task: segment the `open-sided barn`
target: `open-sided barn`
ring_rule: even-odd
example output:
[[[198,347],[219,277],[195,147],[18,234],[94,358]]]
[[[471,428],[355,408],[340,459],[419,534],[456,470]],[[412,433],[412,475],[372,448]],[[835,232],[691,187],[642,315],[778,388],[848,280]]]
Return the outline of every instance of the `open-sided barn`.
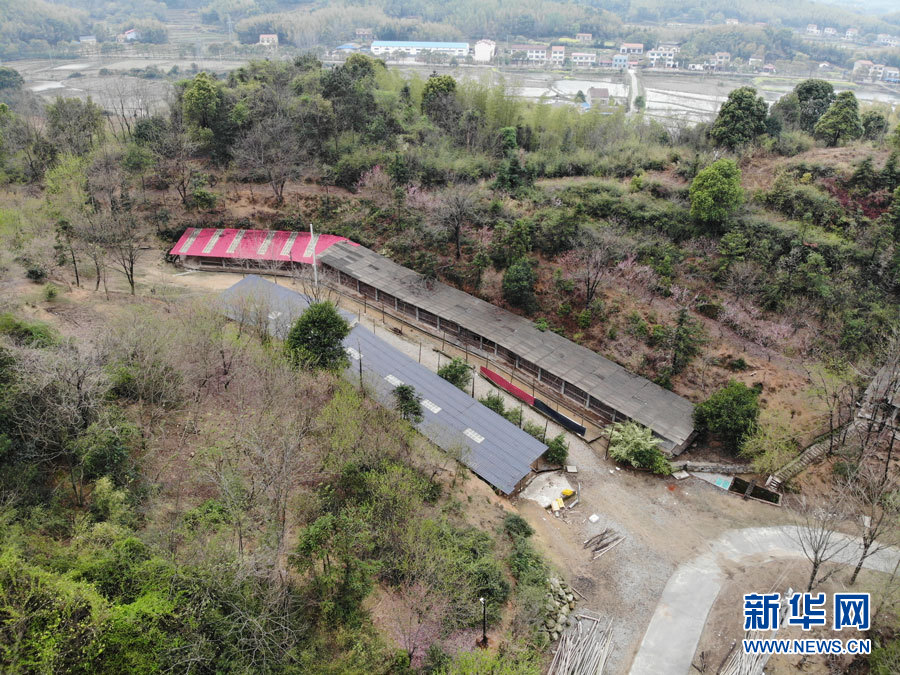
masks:
[[[601,423],[632,420],[651,429],[665,452],[677,455],[689,446],[695,435],[690,401],[551,331],[539,331],[531,321],[439,282],[426,281],[422,276],[368,249],[338,236],[280,232],[246,231],[242,236],[252,243],[243,250],[233,244],[236,235],[229,235],[231,244],[219,244],[225,233],[237,230],[188,230],[170,253],[181,256],[186,264],[209,269],[240,271],[272,264],[278,269],[265,268],[270,271],[287,273],[296,263],[312,263],[313,254],[324,276],[345,290],[366,298],[448,341],[462,345],[488,359],[526,374],[537,386],[569,400],[572,406],[584,411],[585,416]],[[220,247],[244,252],[249,257],[222,257]],[[274,260],[266,258],[279,242],[287,253]],[[300,246],[304,255],[296,254]]]

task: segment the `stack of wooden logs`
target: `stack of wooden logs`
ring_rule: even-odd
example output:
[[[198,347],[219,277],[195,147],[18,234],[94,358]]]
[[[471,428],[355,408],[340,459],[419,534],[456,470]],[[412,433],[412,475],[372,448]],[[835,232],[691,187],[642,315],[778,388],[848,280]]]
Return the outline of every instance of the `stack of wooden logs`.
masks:
[[[548,671],[548,675],[600,675],[604,672],[611,648],[611,634],[612,620],[604,621],[598,616],[582,611],[576,618],[575,624],[564,633],[559,643],[556,653]]]
[[[595,560],[616,546],[624,540],[624,536],[618,533],[610,528],[606,528],[603,532],[590,538],[584,542],[584,548],[589,549],[593,555],[593,559]]]

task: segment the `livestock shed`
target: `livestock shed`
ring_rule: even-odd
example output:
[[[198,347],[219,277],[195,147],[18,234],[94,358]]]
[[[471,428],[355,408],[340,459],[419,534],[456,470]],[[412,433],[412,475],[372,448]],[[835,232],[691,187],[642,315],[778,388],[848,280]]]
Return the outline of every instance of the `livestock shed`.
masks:
[[[340,285],[422,324],[443,337],[531,376],[538,386],[561,395],[602,423],[632,420],[651,429],[665,452],[676,456],[689,446],[695,435],[692,417],[693,405],[690,401],[551,331],[539,331],[531,321],[439,282],[433,282],[364,247],[336,243],[317,258],[325,273]]]
[[[343,311],[342,315],[354,326],[343,343],[351,362],[346,375],[356,380],[361,365],[367,383],[382,404],[393,406],[393,389],[401,384],[411,385],[422,398],[421,402],[424,419],[417,426],[420,432],[439,447],[458,458],[480,477],[505,494],[515,493],[531,474],[532,466],[546,449],[545,445],[382,339],[355,321],[356,317]],[[219,296],[225,314],[234,320],[261,324],[274,336],[284,339],[293,323],[309,305],[309,297],[267,281],[252,274],[225,291]]]
[[[582,410],[586,417],[602,424],[632,420],[651,429],[665,453],[678,456],[694,440],[693,405],[688,400],[551,331],[539,331],[531,321],[444,284],[430,280],[366,248],[335,235],[317,235],[311,239],[309,234],[247,230],[219,230],[207,229],[188,230],[170,251],[188,266],[228,271],[243,271],[256,268],[276,273],[287,273],[298,263],[312,263],[313,252],[324,277],[341,287],[422,326],[427,331],[470,350],[484,358],[519,371],[538,387],[570,401],[573,408]],[[277,260],[266,259],[276,252]]]
[[[314,258],[336,243],[345,242],[352,246],[357,246],[344,237],[326,234],[311,234],[306,232],[220,228],[188,228],[170,251],[170,255],[177,256],[180,262],[189,268],[212,270],[263,270],[267,272],[290,271],[297,263],[312,264]]]

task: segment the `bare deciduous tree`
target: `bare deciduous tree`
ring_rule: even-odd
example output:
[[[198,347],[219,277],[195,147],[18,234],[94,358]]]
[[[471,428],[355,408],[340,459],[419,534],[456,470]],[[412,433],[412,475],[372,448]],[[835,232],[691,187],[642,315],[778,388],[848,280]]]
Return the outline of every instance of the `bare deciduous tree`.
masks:
[[[440,209],[437,215],[439,221],[449,232],[455,246],[455,256],[458,261],[461,257],[461,242],[463,233],[466,226],[472,223],[477,216],[477,193],[475,189],[469,186],[460,185],[447,190],[441,197]]]
[[[276,112],[274,115],[258,120],[240,140],[235,150],[235,158],[239,166],[250,172],[264,176],[272,189],[278,205],[283,202],[284,187],[287,181],[299,175],[300,170],[299,161],[302,155],[293,122],[286,114]]]
[[[804,496],[795,510],[800,519],[795,531],[796,540],[805,556],[812,566],[807,588],[808,593],[832,576],[837,569],[823,570],[823,566],[835,560],[852,542],[838,531],[838,527],[844,520],[845,505],[842,495],[836,494],[818,504],[809,503]]]
[[[853,523],[858,530],[861,541],[860,556],[849,581],[850,585],[854,584],[866,559],[888,545],[887,540],[897,534],[897,520],[900,515],[900,501],[897,497],[898,484],[893,480],[887,479],[878,468],[868,465],[864,465],[842,485],[842,493],[846,496]]]

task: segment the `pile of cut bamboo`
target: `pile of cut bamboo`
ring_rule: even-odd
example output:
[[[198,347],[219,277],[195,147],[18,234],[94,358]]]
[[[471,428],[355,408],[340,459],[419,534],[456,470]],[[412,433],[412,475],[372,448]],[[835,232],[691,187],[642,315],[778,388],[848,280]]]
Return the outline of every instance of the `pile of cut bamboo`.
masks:
[[[603,675],[611,648],[611,635],[612,619],[604,622],[598,616],[582,613],[576,617],[576,623],[563,634],[559,642],[557,650],[547,675]]]
[[[624,536],[618,533],[610,528],[606,528],[603,532],[590,538],[584,542],[584,549],[590,549],[593,554],[593,560],[595,560],[616,546],[624,540]]]

